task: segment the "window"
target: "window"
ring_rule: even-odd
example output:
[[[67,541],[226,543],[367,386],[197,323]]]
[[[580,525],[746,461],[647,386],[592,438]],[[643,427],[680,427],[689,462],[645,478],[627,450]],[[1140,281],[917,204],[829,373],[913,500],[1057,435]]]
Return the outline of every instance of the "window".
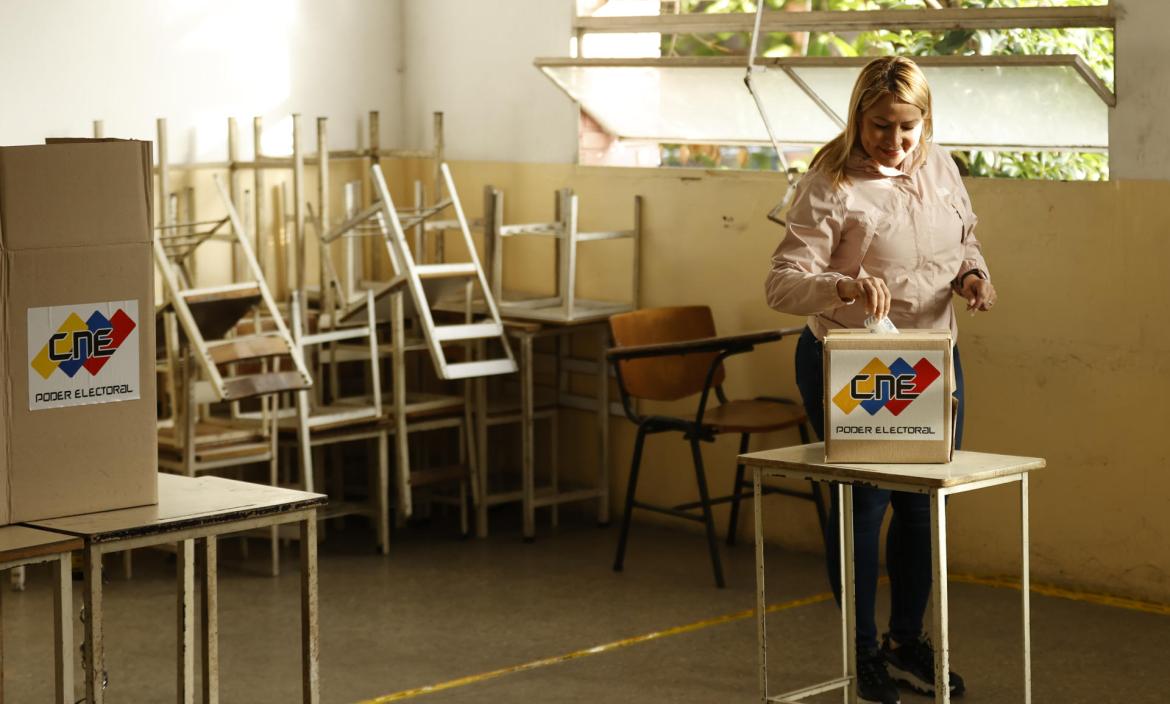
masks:
[[[905,0],[767,0],[756,63],[764,68],[753,77],[769,120],[790,163],[801,166],[817,147],[839,132],[855,73],[873,55],[896,53],[915,56],[931,83],[935,104],[937,141],[953,150],[975,175],[1038,178],[1098,179],[1107,177],[1108,111],[1112,103],[1113,14],[1110,6],[1064,3],[1062,7],[1001,7],[1005,1],[954,0],[938,10]],[[571,59],[538,59],[536,63],[618,146],[656,150],[661,164],[740,168],[776,168],[763,121],[743,83],[755,14],[754,3],[743,0],[682,0],[678,14],[632,17],[578,17],[577,30],[583,57]],[[596,56],[595,36],[609,36],[611,48],[619,37],[637,38],[640,47],[620,58]],[[659,30],[656,48],[647,43],[648,30]],[[639,50],[657,55],[630,58]]]

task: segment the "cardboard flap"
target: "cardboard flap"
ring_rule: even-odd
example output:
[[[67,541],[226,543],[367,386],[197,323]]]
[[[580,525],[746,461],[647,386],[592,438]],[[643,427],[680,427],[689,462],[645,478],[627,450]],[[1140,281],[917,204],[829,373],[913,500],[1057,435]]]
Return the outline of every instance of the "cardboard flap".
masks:
[[[945,329],[908,329],[895,333],[877,333],[861,329],[834,329],[826,333],[824,343],[836,346],[886,348],[915,348],[925,345],[930,347],[953,346],[950,330]]]
[[[13,250],[137,243],[149,243],[152,237],[151,226],[150,180],[143,178],[151,169],[149,143],[133,140],[55,140],[45,146],[0,147],[0,247]]]

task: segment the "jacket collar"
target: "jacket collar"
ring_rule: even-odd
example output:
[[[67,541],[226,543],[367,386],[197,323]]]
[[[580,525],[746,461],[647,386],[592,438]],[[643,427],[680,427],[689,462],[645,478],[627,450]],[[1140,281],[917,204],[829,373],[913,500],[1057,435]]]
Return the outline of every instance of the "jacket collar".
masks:
[[[925,144],[920,142],[915,151],[908,155],[900,167],[894,168],[884,166],[878,163],[867,154],[859,147],[854,149],[850,154],[846,164],[848,170],[889,178],[904,177],[911,176],[925,163],[925,159],[917,159],[918,154],[917,150],[927,148]]]

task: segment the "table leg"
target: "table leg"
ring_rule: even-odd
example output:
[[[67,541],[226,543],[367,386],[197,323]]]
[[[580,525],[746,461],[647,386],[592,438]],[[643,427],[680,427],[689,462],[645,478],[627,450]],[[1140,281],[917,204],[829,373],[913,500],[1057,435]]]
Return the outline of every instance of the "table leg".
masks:
[[[932,523],[933,527],[932,536],[933,592],[933,606],[935,653],[935,704],[950,704],[949,681],[949,643],[947,565],[945,496],[935,489],[930,495]]]
[[[73,659],[72,578],[71,553],[65,553],[52,562],[54,588],[54,615],[55,649],[54,655],[56,692],[55,701],[59,704],[74,704]]]
[[[489,488],[487,444],[488,440],[487,415],[487,377],[477,377],[473,383],[475,407],[475,445],[474,450],[477,454],[477,468],[479,487],[479,500],[475,506],[476,516],[476,536],[485,539],[488,535],[488,498],[490,494]],[[477,355],[481,360],[485,354],[485,345],[481,340],[477,345]]]
[[[599,348],[597,360],[598,371],[597,388],[597,410],[599,457],[598,487],[599,491],[598,506],[598,523],[603,526],[609,524],[609,376],[609,368],[606,352],[609,341],[608,325],[598,325],[598,338]]]
[[[838,484],[839,508],[839,547],[841,558],[841,591],[845,677],[848,678],[848,684],[843,693],[843,698],[846,704],[858,704],[858,689],[856,647],[856,612],[853,501],[853,486],[846,484]]]
[[[553,494],[559,493],[559,449],[557,435],[559,431],[559,408],[562,401],[570,392],[570,373],[566,367],[566,361],[571,358],[573,335],[562,330],[555,338],[557,350],[556,355],[556,402],[558,410],[550,422],[550,434],[551,446],[550,451]],[[551,508],[552,526],[555,530],[559,525],[559,503],[554,503]]]
[[[3,671],[4,652],[3,645],[3,622],[2,613],[3,609],[2,605],[3,601],[3,588],[0,586],[0,704],[3,704],[4,698],[4,693],[3,684],[4,680]]]
[[[177,544],[177,604],[178,634],[177,701],[181,704],[194,704],[195,696],[195,642],[194,556],[194,540],[183,540]]]
[[[198,548],[202,565],[201,596],[202,698],[203,704],[218,704],[219,700],[218,692],[219,676],[218,637],[217,538],[213,535],[198,540]]]
[[[262,406],[270,415],[269,438],[269,448],[270,456],[268,468],[269,478],[269,485],[275,487],[280,485],[279,417],[279,395],[265,397],[261,400]],[[270,573],[273,578],[279,576],[280,568],[280,539],[278,526],[270,526],[269,531],[269,549]],[[246,538],[242,541],[246,551],[248,542]]]
[[[308,390],[295,391],[295,398],[297,418],[298,455],[301,483],[304,491],[311,492],[315,491],[315,482],[313,462],[313,455],[308,420],[311,415]]]
[[[85,624],[86,652],[86,694],[87,704],[102,704],[104,700],[104,647],[102,631],[102,588],[101,551],[98,546],[87,545],[84,552],[84,605],[86,613]]]
[[[380,432],[377,439],[378,475],[375,483],[377,494],[377,531],[380,554],[385,555],[389,554],[390,538],[390,510],[388,501],[389,481],[389,442],[387,433]]]
[[[403,294],[400,289],[391,295],[392,334],[394,345],[392,352],[392,386],[395,429],[397,484],[398,488],[398,511],[396,515],[396,524],[402,527],[413,512],[413,499],[411,485],[411,468],[406,407],[407,403],[405,345],[405,327]]]
[[[1024,698],[1025,704],[1031,704],[1031,649],[1030,626],[1030,554],[1029,481],[1028,474],[1022,474],[1020,482],[1021,517],[1022,567],[1021,589],[1022,597],[1023,646],[1024,654]]]
[[[301,590],[302,600],[302,613],[301,617],[302,637],[302,697],[304,704],[320,704],[319,679],[319,645],[317,557],[317,534],[316,512],[313,511],[306,520],[300,521]]]
[[[761,471],[759,467],[753,467],[753,501],[755,536],[755,560],[757,591],[756,596],[756,613],[758,640],[758,680],[761,701],[766,704],[768,697],[766,633],[766,609],[764,551],[764,527],[762,505]]]
[[[535,537],[535,507],[534,426],[533,369],[533,337],[523,333],[520,337],[521,413],[522,457],[522,491],[523,537],[525,541],[532,541]]]

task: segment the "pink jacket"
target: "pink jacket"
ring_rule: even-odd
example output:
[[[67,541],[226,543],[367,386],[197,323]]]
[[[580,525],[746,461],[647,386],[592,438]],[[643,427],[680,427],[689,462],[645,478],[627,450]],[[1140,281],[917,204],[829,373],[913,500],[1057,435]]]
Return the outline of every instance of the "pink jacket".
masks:
[[[921,166],[908,172],[884,167],[856,151],[847,164],[848,181],[834,188],[829,175],[819,168],[802,177],[788,216],[785,236],[775,251],[765,286],[768,305],[782,312],[809,316],[808,324],[819,340],[831,328],[861,328],[867,315],[863,300],[851,304],[838,297],[835,284],[842,278],[868,276],[884,279],[893,297],[889,319],[900,329],[949,329],[957,340],[957,326],[951,303],[954,282],[959,275],[975,268],[990,276],[974,231],[977,221],[958,171],[948,151],[925,143],[918,148],[930,149]]]

